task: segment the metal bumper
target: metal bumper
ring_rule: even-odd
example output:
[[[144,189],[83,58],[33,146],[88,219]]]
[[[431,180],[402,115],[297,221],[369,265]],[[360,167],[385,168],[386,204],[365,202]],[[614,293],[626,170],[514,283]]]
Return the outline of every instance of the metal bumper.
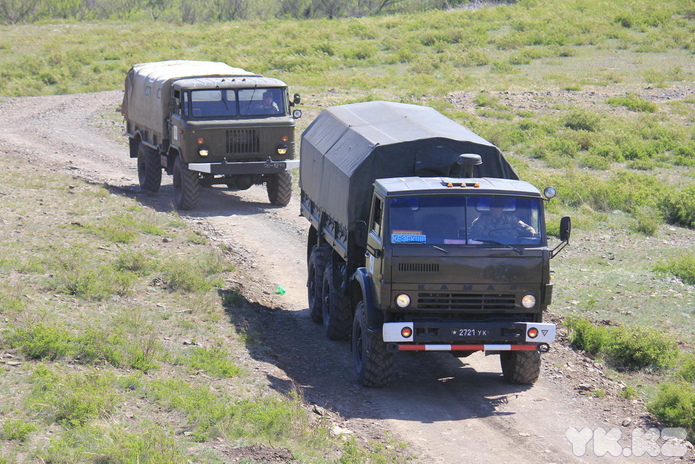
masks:
[[[278,173],[299,167],[299,160],[287,160],[285,161],[264,161],[242,162],[195,163],[188,163],[188,169],[194,171],[211,174],[228,175],[268,174]]]
[[[385,343],[395,344],[395,349],[402,351],[509,351],[531,349],[547,350],[548,343],[553,342],[557,333],[555,324],[543,323],[513,322],[503,323],[426,322],[397,322],[383,324],[382,335]]]

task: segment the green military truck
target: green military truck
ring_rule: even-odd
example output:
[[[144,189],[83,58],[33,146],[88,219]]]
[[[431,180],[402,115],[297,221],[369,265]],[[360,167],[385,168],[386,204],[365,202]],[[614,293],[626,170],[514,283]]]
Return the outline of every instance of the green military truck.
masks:
[[[294,159],[295,120],[301,116],[301,111],[291,108],[301,101],[297,93],[290,99],[286,84],[278,79],[268,78],[219,62],[195,61],[164,61],[138,64],[132,67],[126,77],[122,110],[125,120],[131,158],[137,158],[139,185],[144,190],[154,192],[159,190],[163,171],[173,176],[174,202],[177,208],[185,210],[195,208],[201,186],[224,185],[231,189],[243,190],[255,185],[266,184],[270,203],[281,206],[287,205],[291,197],[291,169],[298,167],[299,161]]]
[[[542,194],[528,182],[521,181],[495,146],[429,107],[387,102],[370,102],[325,108],[302,134],[300,161],[301,212],[310,222],[307,245],[309,310],[313,320],[320,323],[330,339],[350,339],[358,382],[368,387],[386,386],[392,377],[394,353],[402,351],[449,351],[460,357],[479,351],[500,355],[503,376],[512,383],[533,384],[540,373],[540,353],[548,350],[556,335],[555,325],[543,322],[543,314],[553,297],[549,262],[570,240],[570,218],[560,220],[560,242],[554,250],[548,247],[543,204],[556,194],[550,187]]]

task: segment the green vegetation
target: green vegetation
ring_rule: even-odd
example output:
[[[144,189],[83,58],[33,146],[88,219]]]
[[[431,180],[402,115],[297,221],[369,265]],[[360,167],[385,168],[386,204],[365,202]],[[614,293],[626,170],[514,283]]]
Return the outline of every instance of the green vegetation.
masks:
[[[568,321],[568,326],[571,330],[570,341],[576,348],[604,358],[616,369],[638,370],[639,369],[662,370],[671,366],[678,355],[678,347],[675,341],[668,334],[643,327],[617,327],[597,326],[585,319],[572,319]]]
[[[474,9],[447,9],[467,2],[430,2],[408,1],[313,2],[309,0],[97,2],[103,7],[84,10],[85,2],[0,0],[7,8],[0,30],[0,97],[121,90],[125,72],[135,63],[171,59],[217,60],[282,79],[303,96],[301,131],[324,106],[380,99],[430,105],[499,146],[521,176],[540,188],[554,184],[560,195],[548,204],[549,231],[556,233],[560,216],[573,216],[573,243],[553,264],[557,281],[552,312],[569,319],[575,346],[604,358],[614,368],[637,374],[646,388],[625,388],[624,397],[646,396],[651,411],[668,425],[686,428],[692,436],[695,422],[692,354],[679,354],[673,340],[679,340],[686,351],[695,345],[695,276],[692,249],[695,238],[695,105],[691,90],[695,77],[695,10],[690,0],[521,1]],[[216,437],[235,438],[244,443],[279,443],[307,462],[399,462],[392,451],[333,441],[322,428],[308,425],[296,397],[285,398],[264,389],[254,397],[220,382],[253,383],[252,376],[233,360],[259,337],[251,331],[221,336],[217,324],[226,317],[223,307],[243,312],[244,298],[224,283],[232,270],[223,254],[174,215],[157,213],[99,187],[16,166],[3,158],[0,232],[6,237],[0,263],[0,314],[8,322],[0,327],[0,347],[23,360],[22,367],[5,368],[0,387],[18,392],[0,407],[2,418],[0,464],[28,454],[46,462],[185,462],[189,460],[220,462],[204,445]],[[133,401],[149,412],[167,409],[185,423],[183,436],[170,417],[151,422],[128,416]],[[60,428],[49,446],[32,438],[52,426]],[[70,395],[100,395],[80,409],[70,403]],[[37,205],[56,216],[50,225],[37,219]],[[182,347],[172,342],[183,334],[203,345]],[[116,107],[111,114],[94,117],[121,123]],[[49,377],[69,393],[59,399]],[[195,379],[188,385],[170,380],[178,375]],[[204,450],[189,446],[197,439]],[[97,368],[104,379],[93,380]]]
[[[393,449],[361,444],[348,449],[343,440],[329,434],[330,425],[316,419],[297,393],[283,394],[265,384],[258,374],[245,368],[255,342],[242,326],[235,332],[229,317],[255,318],[243,298],[232,288],[224,288],[234,270],[223,251],[205,242],[175,214],[157,213],[124,196],[109,194],[105,188],[52,173],[2,154],[0,231],[7,241],[0,263],[0,350],[3,362],[0,366],[0,463],[50,462],[79,464],[92,462],[171,464],[191,462],[222,463],[228,457],[219,448],[218,438],[235,446],[261,445],[286,448],[301,461],[321,464],[369,462],[394,463],[405,462]],[[353,460],[366,455],[367,461]]]

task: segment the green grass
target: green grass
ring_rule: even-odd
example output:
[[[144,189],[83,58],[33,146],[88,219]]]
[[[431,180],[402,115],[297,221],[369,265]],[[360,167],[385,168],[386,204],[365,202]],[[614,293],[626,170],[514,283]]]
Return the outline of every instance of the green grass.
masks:
[[[252,336],[231,330],[230,315],[239,313],[250,319],[244,298],[226,285],[235,270],[220,249],[201,239],[176,215],[155,212],[126,197],[108,194],[105,188],[44,170],[1,154],[0,189],[2,193],[0,232],[8,239],[0,263],[0,316],[0,350],[18,365],[4,365],[0,383],[0,462],[23,463],[35,462],[80,463],[104,462],[147,463],[226,462],[217,438],[237,444],[283,446],[304,462],[323,464],[339,461],[344,443],[330,435],[327,423],[312,424],[311,414],[297,394],[284,395],[264,385],[265,379],[243,367],[249,360]],[[361,444],[356,447],[376,462],[395,463],[403,461],[391,450]],[[130,232],[130,240],[113,240],[114,235],[103,231],[125,227]]]

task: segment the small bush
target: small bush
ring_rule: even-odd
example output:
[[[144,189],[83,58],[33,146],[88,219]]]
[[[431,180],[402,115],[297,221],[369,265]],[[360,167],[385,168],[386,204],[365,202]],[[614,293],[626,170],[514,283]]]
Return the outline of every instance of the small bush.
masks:
[[[695,184],[676,189],[670,189],[661,199],[659,203],[659,207],[668,223],[690,228],[695,228]]]
[[[691,285],[695,285],[695,253],[691,252],[672,258],[666,263],[655,266],[655,271],[673,275],[679,278],[685,283]]]
[[[575,109],[565,116],[562,122],[564,126],[576,131],[584,130],[582,131],[594,132],[599,129],[600,117],[596,113],[592,113],[588,111],[579,109]]]
[[[211,349],[199,348],[194,348],[188,357],[183,360],[183,363],[189,366],[193,369],[202,371],[212,376],[220,378],[227,378],[239,375],[241,371],[235,364],[230,361],[228,352],[219,345]]]
[[[6,419],[3,423],[1,431],[2,431],[2,437],[6,440],[13,440],[23,442],[27,439],[30,434],[38,429],[35,425],[22,419]]]
[[[29,359],[38,360],[56,360],[65,357],[73,352],[73,336],[65,329],[61,327],[54,327],[42,324],[37,324],[29,327],[21,327],[16,329],[7,336],[7,340],[10,346],[16,349]]]
[[[36,411],[47,415],[53,421],[58,422],[67,427],[78,427],[84,425],[90,420],[105,417],[114,410],[116,402],[116,393],[112,385],[113,380],[111,375],[103,371],[69,374],[59,374],[44,366],[37,366],[32,375],[33,387],[28,401]]]
[[[648,409],[660,420],[668,427],[681,427],[687,430],[688,434],[688,438],[692,441],[695,437],[695,387],[691,384],[683,382],[674,383],[669,382],[661,384],[657,393],[653,400],[648,405]]]
[[[574,319],[567,322],[571,330],[570,342],[577,348],[605,358],[617,368],[632,370],[648,369],[653,370],[660,370],[670,366],[678,355],[678,346],[669,335],[642,327],[607,327],[597,326],[585,319]]]
[[[676,376],[686,382],[695,383],[695,354],[684,354],[681,360],[680,367],[676,372]]]
[[[638,232],[648,236],[653,236],[657,233],[659,225],[662,220],[658,211],[651,207],[644,206],[638,208],[634,215],[637,221],[635,229]]]
[[[613,107],[622,106],[632,111],[637,112],[654,113],[659,109],[655,104],[643,99],[636,95],[628,93],[625,97],[615,97],[609,98],[606,102]]]

